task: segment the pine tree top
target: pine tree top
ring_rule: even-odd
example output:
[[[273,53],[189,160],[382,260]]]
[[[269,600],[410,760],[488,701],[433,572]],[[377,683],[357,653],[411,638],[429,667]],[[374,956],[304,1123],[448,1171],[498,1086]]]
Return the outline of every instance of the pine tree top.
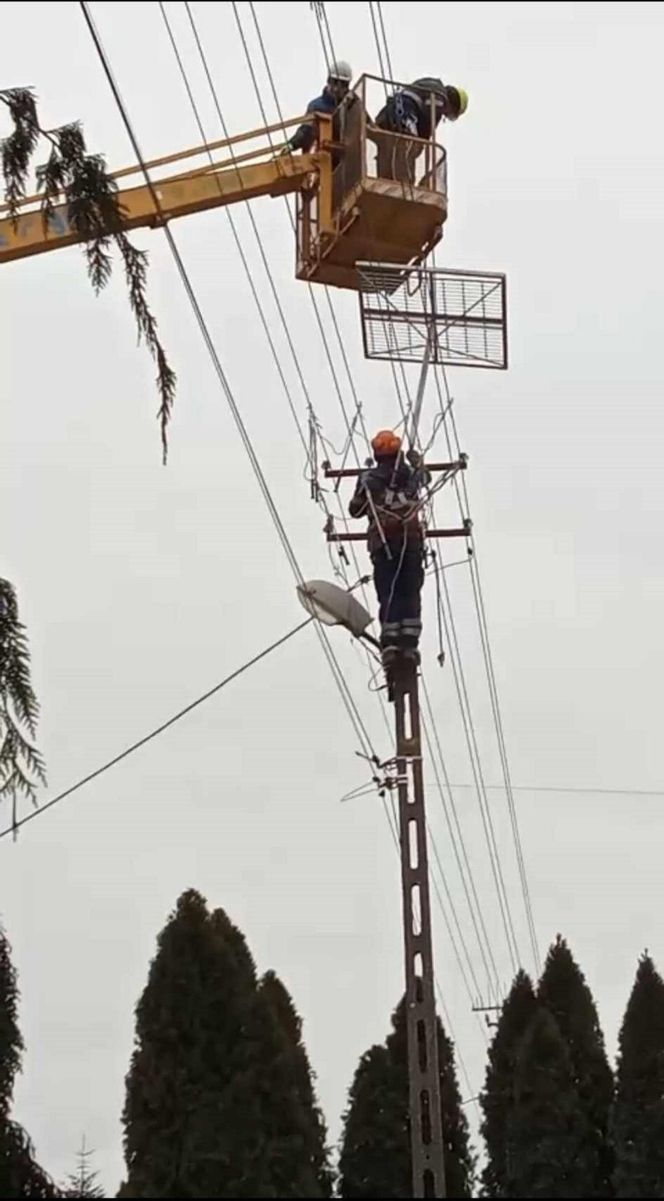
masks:
[[[302,1046],[302,1020],[296,1010],[290,994],[280,979],[274,971],[268,971],[261,977],[260,988],[266,1000],[271,1007],[288,1041],[294,1046],[298,1047]]]
[[[16,1075],[20,1070],[24,1046],[18,1025],[18,1010],[19,994],[17,974],[12,962],[10,944],[0,925],[0,1120],[6,1119],[10,1109]]]
[[[384,1044],[371,1047],[361,1058],[350,1089],[348,1108],[344,1116],[343,1146],[340,1159],[341,1193],[343,1197],[370,1198],[404,1198],[412,1196],[409,1126],[409,1099],[406,1003],[403,997],[391,1016],[391,1029]],[[438,1018],[437,1023],[443,1136],[448,1194],[453,1197],[471,1196],[475,1165],[474,1156],[470,1148],[467,1118],[462,1108],[454,1062],[454,1048]]]
[[[653,1075],[664,1084],[664,981],[658,972],[651,957],[646,952],[640,959],[620,1034],[617,1079],[619,1093],[625,1090],[629,1080],[630,1088],[647,1087],[649,1081],[654,1084]]]
[[[90,1161],[94,1152],[86,1147],[84,1138],[81,1148],[78,1153],[75,1171],[69,1174],[65,1183],[59,1191],[60,1196],[67,1199],[77,1199],[82,1198],[97,1199],[105,1197],[105,1193],[98,1183],[98,1173],[92,1169]]]
[[[304,1046],[287,1038],[283,1024],[297,1025],[294,1007],[285,989],[274,976],[267,990],[257,985],[255,966],[243,935],[221,909],[210,912],[203,896],[192,890],[182,895],[160,935],[145,989],[137,1007],[136,1046],[128,1076],[124,1118],[127,1182],[122,1191],[124,1196],[325,1196],[330,1189],[322,1116],[316,1105]],[[279,999],[279,1014],[268,999],[268,992]]]
[[[595,1094],[599,1105],[608,1112],[613,1088],[612,1074],[606,1056],[604,1039],[596,1005],[583,973],[573,956],[566,940],[558,935],[548,954],[538,990],[538,1002],[554,1016],[570,1051],[574,1072],[582,1093]]]

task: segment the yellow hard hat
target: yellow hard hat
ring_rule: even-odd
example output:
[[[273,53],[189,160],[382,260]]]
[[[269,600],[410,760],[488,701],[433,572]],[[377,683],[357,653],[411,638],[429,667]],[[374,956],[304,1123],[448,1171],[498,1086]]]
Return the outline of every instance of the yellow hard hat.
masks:
[[[459,115],[464,114],[468,106],[468,94],[463,88],[455,87],[459,97]]]

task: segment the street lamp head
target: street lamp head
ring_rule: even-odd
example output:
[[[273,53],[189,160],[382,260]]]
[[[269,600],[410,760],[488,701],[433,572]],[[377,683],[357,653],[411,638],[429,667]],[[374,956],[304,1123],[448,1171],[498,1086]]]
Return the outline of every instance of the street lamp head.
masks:
[[[373,619],[367,611],[353,595],[336,585],[322,580],[306,581],[297,586],[297,594],[305,610],[322,623],[332,626],[337,625],[344,626],[356,638],[362,637]]]

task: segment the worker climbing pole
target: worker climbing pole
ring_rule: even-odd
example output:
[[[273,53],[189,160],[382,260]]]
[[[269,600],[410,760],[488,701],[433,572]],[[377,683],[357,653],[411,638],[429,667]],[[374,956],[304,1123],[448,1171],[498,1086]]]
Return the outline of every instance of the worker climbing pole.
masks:
[[[399,813],[409,1077],[409,1104],[413,1197],[445,1197],[444,1133],[438,1052],[418,671],[426,539],[469,537],[470,523],[454,528],[427,528],[424,516],[431,494],[468,467],[465,454],[453,462],[427,462],[417,447],[428,375],[433,367],[449,363],[502,368],[507,365],[504,276],[360,263],[357,268],[363,283],[360,296],[366,357],[401,362],[419,362],[420,374],[416,394],[404,421],[407,445],[391,430],[381,430],[372,441],[374,461],[361,470],[324,468],[328,479],[355,478],[357,484],[349,506],[351,517],[368,519],[368,533],[338,533],[328,524],[327,540],[343,542],[367,537],[379,605],[380,647],[388,692],[395,714],[395,765]]]

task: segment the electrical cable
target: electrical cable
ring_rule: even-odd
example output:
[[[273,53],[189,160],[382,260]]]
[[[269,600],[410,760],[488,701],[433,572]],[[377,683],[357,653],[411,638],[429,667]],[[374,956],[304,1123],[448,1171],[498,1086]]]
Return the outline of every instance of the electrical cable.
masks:
[[[310,616],[260,652],[160,725],[105,763],[13,825],[0,832],[0,839],[10,835],[26,824],[36,819],[86,785],[99,777],[141,748],[155,739],[183,718],[208,700],[286,643],[302,630],[313,623],[315,619]]]
[[[541,958],[539,952],[531,897],[516,807],[511,782],[511,778],[492,654],[477,552],[477,547],[471,524],[469,566],[475,606],[494,722],[504,780],[519,876],[534,962],[538,975],[541,969]],[[449,455],[461,452],[454,411],[453,401],[444,365],[439,371],[434,370],[440,405],[445,414],[444,426]],[[470,506],[466,480],[455,478],[455,490],[462,520],[470,518]],[[446,402],[443,398],[440,381],[441,376],[444,383]],[[450,435],[448,419],[452,430],[454,441]]]
[[[440,737],[434,717],[430,693],[426,682],[423,678],[422,683],[429,724],[424,717],[423,724],[430,757],[449,832],[481,956],[487,977],[499,990],[499,978],[497,966],[486,927],[462,830],[442,750]],[[438,754],[437,760],[428,726],[430,725]],[[445,787],[444,789],[438,770],[438,762],[440,762]],[[453,817],[454,825],[450,816],[450,809]]]
[[[79,0],[79,5],[132,146],[157,212],[161,218],[165,235],[205,344],[258,483],[288,560],[298,583],[304,582],[297,560],[231,388],[223,368],[190,278],[172,232],[163,213],[157,192],[149,173],[134,130],[91,14],[88,0]],[[356,734],[364,751],[373,756],[374,752],[366,728],[325,631],[318,623],[314,623],[320,642]]]

